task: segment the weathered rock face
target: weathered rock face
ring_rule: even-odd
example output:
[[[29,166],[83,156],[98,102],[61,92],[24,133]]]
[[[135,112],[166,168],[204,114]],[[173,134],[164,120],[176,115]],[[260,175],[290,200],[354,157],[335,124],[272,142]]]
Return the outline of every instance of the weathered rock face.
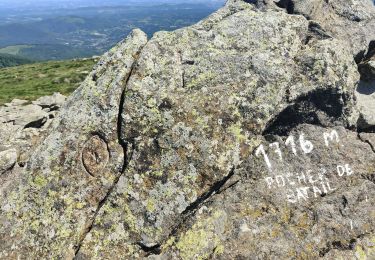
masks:
[[[316,31],[322,29],[327,32],[327,36],[331,36],[343,40],[343,44],[346,44],[355,56],[358,61],[360,61],[369,49],[369,46],[375,34],[375,12],[373,2],[372,0],[331,0],[327,1],[313,0],[280,0],[277,4],[281,7],[285,8],[290,13],[303,15],[308,19],[319,23],[311,28]]]
[[[143,33],[137,30],[104,57],[82,85],[68,100],[53,123],[49,135],[31,157],[25,170],[6,177],[0,189],[0,221],[3,225],[0,230],[0,258],[132,259],[136,258],[175,259],[254,259],[327,258],[374,257],[375,195],[374,171],[375,167],[374,134],[367,128],[359,135],[355,130],[365,114],[356,102],[363,79],[354,58],[356,48],[368,53],[368,42],[375,39],[375,35],[364,30],[355,33],[366,35],[366,44],[348,43],[343,35],[331,28],[341,28],[341,17],[327,16],[324,21],[311,21],[304,16],[291,14],[278,7],[286,4],[267,1],[237,1],[228,1],[225,7],[196,25],[173,32],[160,32],[148,41]],[[374,6],[366,5],[368,17],[362,19],[363,26],[372,23]],[[345,4],[354,14],[363,17],[364,7]],[[371,106],[366,106],[368,113],[375,112]],[[348,24],[357,23],[345,17]],[[315,7],[314,15],[321,12]]]

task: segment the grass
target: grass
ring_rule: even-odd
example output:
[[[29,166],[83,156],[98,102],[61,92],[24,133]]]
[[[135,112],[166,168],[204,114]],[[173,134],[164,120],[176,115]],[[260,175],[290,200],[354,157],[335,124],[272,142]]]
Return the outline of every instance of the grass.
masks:
[[[10,101],[15,98],[30,100],[34,100],[42,96],[50,95],[55,92],[59,92],[65,95],[68,95],[74,91],[80,84],[91,70],[96,62],[94,59],[82,59],[80,60],[58,61],[54,61],[24,65],[0,69],[0,105]]]

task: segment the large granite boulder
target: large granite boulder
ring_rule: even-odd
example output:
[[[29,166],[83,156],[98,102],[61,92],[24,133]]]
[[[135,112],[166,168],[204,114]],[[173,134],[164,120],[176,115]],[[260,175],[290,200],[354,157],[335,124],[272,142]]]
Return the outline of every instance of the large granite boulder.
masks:
[[[374,176],[375,166],[374,135],[369,128],[361,128],[362,133],[356,132],[363,114],[358,108],[356,92],[362,81],[355,58],[360,51],[368,52],[368,43],[375,35],[364,30],[355,33],[366,35],[366,44],[350,41],[339,32],[328,31],[335,16],[328,16],[324,22],[306,15],[295,14],[285,2],[231,0],[221,9],[196,25],[171,32],[158,32],[149,41],[143,32],[136,30],[104,56],[82,85],[64,104],[48,130],[49,134],[35,150],[24,168],[9,174],[1,174],[0,196],[0,258],[13,259],[294,259],[374,257],[375,219],[375,189]],[[371,24],[374,6],[366,5],[368,17],[359,21],[366,25]],[[364,9],[346,5],[359,17]],[[359,22],[348,19],[348,24]]]

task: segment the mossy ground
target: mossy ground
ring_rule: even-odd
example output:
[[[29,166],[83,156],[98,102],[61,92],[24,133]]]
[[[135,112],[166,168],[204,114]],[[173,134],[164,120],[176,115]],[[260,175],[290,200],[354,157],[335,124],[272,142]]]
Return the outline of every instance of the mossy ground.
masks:
[[[55,92],[59,92],[65,95],[72,93],[80,84],[91,70],[96,62],[96,59],[84,59],[80,60],[54,61],[24,65],[20,66],[0,69],[0,105],[10,101],[15,98],[30,100],[34,100],[42,96],[50,95]]]

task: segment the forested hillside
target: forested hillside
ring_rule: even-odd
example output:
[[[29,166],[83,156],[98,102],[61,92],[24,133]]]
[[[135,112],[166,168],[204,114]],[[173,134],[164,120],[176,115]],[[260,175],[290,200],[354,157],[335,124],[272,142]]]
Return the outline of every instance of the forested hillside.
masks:
[[[31,63],[32,61],[28,59],[14,55],[6,54],[1,54],[0,52],[0,68],[15,66],[21,65],[24,64]]]

